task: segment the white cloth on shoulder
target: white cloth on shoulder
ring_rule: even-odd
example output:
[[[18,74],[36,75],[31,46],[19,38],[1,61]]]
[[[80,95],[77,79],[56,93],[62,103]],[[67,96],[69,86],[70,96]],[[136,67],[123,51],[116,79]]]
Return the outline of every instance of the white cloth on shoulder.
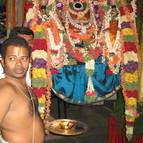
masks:
[[[2,65],[0,63],[0,79],[5,77]]]
[[[6,141],[1,137],[0,138],[0,143],[9,143]]]

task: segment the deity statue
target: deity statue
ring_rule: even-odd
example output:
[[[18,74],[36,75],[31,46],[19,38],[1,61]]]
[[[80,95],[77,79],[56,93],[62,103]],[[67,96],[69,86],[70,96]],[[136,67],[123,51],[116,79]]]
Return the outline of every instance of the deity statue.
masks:
[[[123,7],[118,0],[77,0],[55,0],[43,1],[42,5],[38,0],[33,0],[33,8],[29,9],[26,17],[27,19],[27,24],[34,32],[34,45],[32,55],[32,62],[33,66],[32,71],[32,84],[33,90],[39,99],[40,107],[39,109],[43,116],[45,102],[50,103],[50,93],[51,89],[61,98],[67,102],[77,104],[90,104],[102,101],[116,94],[117,91],[122,85],[125,98],[125,102],[132,100],[131,97],[136,99],[135,95],[138,95],[137,88],[130,88],[138,82],[138,77],[137,72],[138,68],[137,47],[135,35],[134,18],[134,5],[132,9],[129,5],[127,8]],[[46,107],[48,113],[50,108]]]

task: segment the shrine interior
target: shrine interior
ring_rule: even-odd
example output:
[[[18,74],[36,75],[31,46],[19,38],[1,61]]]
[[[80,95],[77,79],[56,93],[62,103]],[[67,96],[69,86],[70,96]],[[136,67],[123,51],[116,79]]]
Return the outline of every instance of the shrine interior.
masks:
[[[8,37],[11,30],[18,26],[27,27],[33,31],[34,37],[32,44],[31,67],[29,77],[32,90],[36,97],[38,102],[38,110],[41,118],[48,132],[46,135],[45,143],[143,143],[143,0],[0,0],[0,46]],[[3,78],[4,71],[0,65],[0,79]],[[63,122],[68,123],[63,125]]]

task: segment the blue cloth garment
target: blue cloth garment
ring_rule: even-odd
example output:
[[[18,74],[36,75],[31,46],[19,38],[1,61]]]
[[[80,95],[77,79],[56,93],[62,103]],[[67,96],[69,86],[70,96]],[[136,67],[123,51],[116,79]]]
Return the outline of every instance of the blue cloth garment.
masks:
[[[84,63],[78,63],[80,64],[72,65],[68,65],[63,67],[59,70],[57,74],[53,74],[52,77],[53,85],[53,89],[57,92],[55,93],[61,94],[65,97],[74,102],[85,102],[84,100],[85,93],[87,89],[88,80],[88,76],[86,72],[85,65]],[[94,90],[95,90],[98,97],[103,97],[107,94],[112,93],[112,91],[116,90],[120,83],[120,72],[117,74],[106,72],[110,70],[109,69],[107,62],[103,63],[102,62],[102,57],[99,57],[96,61],[94,67],[94,72],[92,76],[92,82],[94,86]]]

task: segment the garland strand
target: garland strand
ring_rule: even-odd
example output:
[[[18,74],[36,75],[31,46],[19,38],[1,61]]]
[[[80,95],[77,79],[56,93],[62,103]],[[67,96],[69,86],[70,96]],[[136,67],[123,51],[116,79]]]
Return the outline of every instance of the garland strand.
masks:
[[[126,137],[130,140],[132,139],[134,126],[134,122],[138,115],[137,113],[137,109],[138,91],[139,76],[138,69],[138,61],[139,63],[138,54],[138,45],[137,34],[134,19],[132,18],[134,18],[129,12],[129,8],[131,7],[126,7],[128,6],[124,4],[124,1],[121,1],[121,5],[120,10],[122,17],[122,21],[121,25],[122,31],[123,51],[123,62],[124,64],[122,70],[122,81],[123,91],[125,102],[125,111],[126,129]],[[135,9],[132,9],[132,14],[134,13]]]

